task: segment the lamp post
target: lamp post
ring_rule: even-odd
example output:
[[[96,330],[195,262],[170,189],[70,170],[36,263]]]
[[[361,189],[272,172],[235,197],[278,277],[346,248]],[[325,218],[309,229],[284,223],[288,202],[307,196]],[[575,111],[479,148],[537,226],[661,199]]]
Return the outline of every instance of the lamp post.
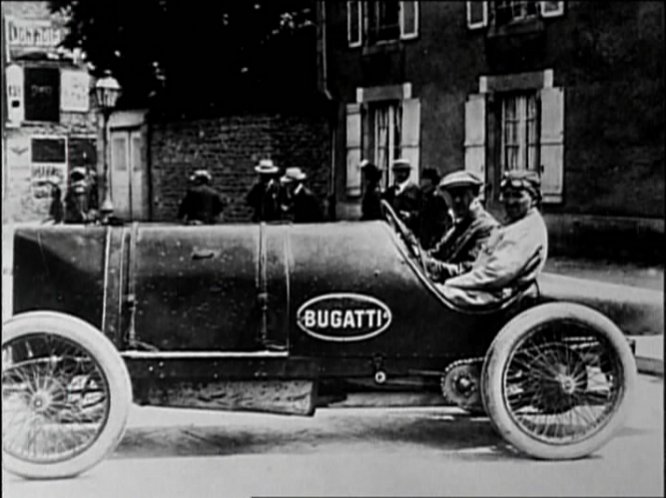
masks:
[[[103,118],[103,153],[104,157],[103,168],[103,200],[100,208],[100,214],[103,222],[107,221],[109,216],[113,213],[114,209],[111,194],[111,188],[108,152],[108,124],[110,115],[114,108],[121,91],[120,86],[116,79],[111,76],[111,72],[107,70],[104,77],[100,78],[96,83],[94,88],[94,92],[96,103],[101,111]]]

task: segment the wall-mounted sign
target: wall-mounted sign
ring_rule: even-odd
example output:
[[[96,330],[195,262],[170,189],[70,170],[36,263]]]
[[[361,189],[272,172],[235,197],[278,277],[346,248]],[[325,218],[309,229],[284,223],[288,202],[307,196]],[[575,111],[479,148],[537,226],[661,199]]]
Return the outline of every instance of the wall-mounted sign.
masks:
[[[16,64],[10,64],[5,68],[7,96],[7,117],[9,126],[19,126],[25,117],[24,96],[24,72],[22,67]]]
[[[59,122],[60,118],[60,72],[58,68],[40,67],[27,67],[24,69],[25,89],[25,120],[33,121]]]
[[[68,70],[63,69],[61,72],[61,92],[60,103],[62,111],[79,112],[88,112],[90,101],[89,93],[90,89],[90,76],[86,71]]]
[[[8,46],[11,58],[15,58],[28,53],[37,52],[52,53],[57,52],[58,46],[62,41],[66,34],[66,29],[63,24],[50,19],[31,19],[17,18],[8,16],[6,19],[7,35],[6,42]]]
[[[297,324],[306,334],[321,340],[337,342],[346,342],[366,340],[379,335],[389,327],[392,321],[392,313],[386,304],[373,297],[365,295],[352,293],[336,293],[323,295],[313,298],[301,305],[297,312]]]

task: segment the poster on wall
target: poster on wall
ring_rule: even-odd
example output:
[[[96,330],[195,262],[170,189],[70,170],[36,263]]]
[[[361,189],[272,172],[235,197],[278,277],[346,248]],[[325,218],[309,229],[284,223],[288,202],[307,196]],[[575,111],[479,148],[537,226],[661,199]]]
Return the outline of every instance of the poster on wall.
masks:
[[[6,16],[6,43],[8,47],[9,56],[11,60],[19,58],[32,53],[54,53],[63,52],[59,46],[66,34],[66,28],[63,22],[55,19],[49,19],[19,18],[11,16]]]
[[[5,71],[7,98],[7,126],[14,127],[20,126],[21,122],[23,122],[25,118],[24,95],[24,72],[22,67],[16,64],[11,64],[6,67]]]
[[[86,71],[68,70],[63,69],[61,72],[61,91],[60,102],[62,111],[75,112],[88,112],[90,101],[89,95],[90,87],[90,76]]]
[[[34,198],[40,200],[50,198],[53,187],[57,186],[64,192],[66,185],[66,173],[67,165],[62,163],[33,163],[31,167],[31,191]]]

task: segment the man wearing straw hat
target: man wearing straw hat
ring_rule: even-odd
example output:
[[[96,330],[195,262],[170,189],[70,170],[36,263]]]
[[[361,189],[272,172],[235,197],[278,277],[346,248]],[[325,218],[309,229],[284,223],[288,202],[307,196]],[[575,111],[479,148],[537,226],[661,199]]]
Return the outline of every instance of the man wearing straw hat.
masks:
[[[281,219],[282,215],[280,207],[280,186],[276,177],[279,171],[271,159],[262,159],[254,169],[258,175],[258,179],[252,187],[246,197],[246,202],[253,209],[252,222],[272,221]]]
[[[308,188],[303,183],[307,176],[299,167],[288,167],[281,179],[281,183],[287,188],[289,203],[289,208],[288,212],[291,216],[294,223],[312,223],[321,222],[323,218],[321,206],[319,201],[314,193]]]

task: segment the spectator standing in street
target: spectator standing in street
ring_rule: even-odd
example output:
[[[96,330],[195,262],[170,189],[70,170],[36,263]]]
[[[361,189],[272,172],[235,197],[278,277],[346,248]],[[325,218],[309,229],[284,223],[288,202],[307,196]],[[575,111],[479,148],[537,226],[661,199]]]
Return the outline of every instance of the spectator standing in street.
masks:
[[[539,174],[531,171],[512,170],[505,174],[500,185],[500,192],[507,219],[507,224],[493,233],[475,260],[471,269],[463,274],[449,279],[439,287],[445,297],[455,304],[462,306],[485,306],[501,303],[517,295],[534,282],[545,264],[548,251],[547,227],[538,209],[541,199]]]
[[[411,169],[411,165],[407,159],[397,159],[392,163],[392,168],[394,176],[394,184],[389,187],[383,194],[383,198],[387,200],[394,210],[412,232],[416,231],[421,202],[421,192],[419,186],[409,179]]]
[[[64,223],[87,223],[96,221],[98,218],[98,213],[93,207],[91,201],[91,187],[86,169],[82,167],[75,167],[70,172],[68,189],[64,201]]]
[[[428,251],[427,268],[434,281],[442,281],[465,272],[469,270],[484,244],[495,230],[499,227],[498,221],[489,213],[485,210],[479,198],[480,191],[483,184],[482,180],[472,173],[462,170],[447,174],[441,181],[439,186],[453,216],[453,225],[444,235],[434,248]]]
[[[360,165],[364,178],[364,191],[361,206],[361,220],[378,220],[383,218],[381,208],[382,192],[380,184],[383,171],[373,163],[367,160],[363,160]]]
[[[288,193],[289,205],[288,213],[294,223],[312,223],[321,222],[323,219],[322,207],[316,195],[308,188],[303,184],[307,176],[299,167],[287,167],[285,173],[281,180],[286,187]]]
[[[432,248],[440,240],[451,223],[446,202],[442,195],[437,190],[440,178],[436,169],[432,168],[425,168],[422,173],[420,184],[422,195],[421,209],[419,213],[416,235],[423,249],[428,250]]]
[[[258,175],[258,180],[254,183],[246,197],[246,202],[253,210],[252,222],[271,221],[278,220],[282,218],[281,204],[284,200],[280,190],[280,184],[276,177],[280,169],[269,159],[262,159],[254,169]]]
[[[179,207],[178,218],[184,222],[191,225],[212,224],[217,222],[226,204],[219,192],[211,186],[212,177],[209,171],[203,169],[195,171],[190,179],[192,185],[188,190]]]
[[[59,177],[56,176],[48,178],[47,182],[50,186],[51,190],[50,192],[51,198],[49,209],[49,217],[43,222],[46,223],[61,224],[64,220],[64,208],[62,195],[62,191],[59,185],[60,181]]]

